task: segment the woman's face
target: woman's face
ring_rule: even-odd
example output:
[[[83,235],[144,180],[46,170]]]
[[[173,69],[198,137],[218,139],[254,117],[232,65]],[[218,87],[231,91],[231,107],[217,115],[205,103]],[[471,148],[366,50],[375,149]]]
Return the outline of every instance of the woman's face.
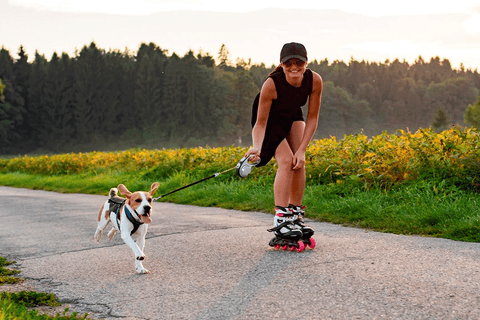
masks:
[[[281,65],[287,77],[295,78],[303,76],[303,75],[306,70],[307,63],[299,59],[293,58],[281,63]]]

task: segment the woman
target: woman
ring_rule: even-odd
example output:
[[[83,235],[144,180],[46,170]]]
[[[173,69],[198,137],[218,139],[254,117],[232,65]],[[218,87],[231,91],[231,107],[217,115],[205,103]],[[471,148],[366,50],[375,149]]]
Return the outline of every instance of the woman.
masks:
[[[313,233],[313,229],[303,224],[304,207],[302,201],[305,185],[305,153],[308,144],[311,140],[317,128],[323,85],[323,81],[319,75],[307,68],[307,53],[305,47],[301,44],[292,42],[284,45],[280,54],[280,65],[269,75],[253,105],[252,124],[253,147],[246,152],[245,157],[251,156],[250,161],[262,160],[257,166],[266,165],[274,156],[278,164],[274,185],[275,210],[274,227],[268,231],[274,231],[276,237],[270,241],[270,245],[277,248],[282,247],[302,251],[304,246],[301,240],[313,248],[315,244],[314,239],[309,239]],[[305,123],[301,107],[306,103],[308,98],[307,122]]]

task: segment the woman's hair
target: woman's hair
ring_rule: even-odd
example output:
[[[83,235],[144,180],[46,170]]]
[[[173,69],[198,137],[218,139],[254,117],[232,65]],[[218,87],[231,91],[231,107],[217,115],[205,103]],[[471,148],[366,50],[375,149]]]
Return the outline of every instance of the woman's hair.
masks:
[[[267,76],[269,77],[276,73],[280,72],[281,70],[283,73],[283,69],[281,65],[279,65]]]

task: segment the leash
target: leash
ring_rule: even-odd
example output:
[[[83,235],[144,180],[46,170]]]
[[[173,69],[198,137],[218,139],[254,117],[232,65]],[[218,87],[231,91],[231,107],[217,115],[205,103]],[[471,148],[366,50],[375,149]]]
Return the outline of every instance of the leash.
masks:
[[[166,196],[182,190],[197,184],[216,177],[220,175],[235,169],[238,176],[245,178],[251,172],[251,168],[259,164],[260,163],[260,159],[254,163],[249,163],[250,155],[248,158],[244,157],[240,160],[236,166],[225,170],[221,172],[217,173],[192,183],[179,188],[157,197],[153,198],[153,201],[156,201]]]
[[[236,168],[237,167],[234,167],[218,173],[216,173],[208,177],[204,178],[200,180],[184,186],[180,188],[174,190],[165,194],[158,196],[160,197],[153,198],[154,201],[156,201],[166,196],[179,191],[187,188],[202,182],[218,176],[222,174],[232,170]]]

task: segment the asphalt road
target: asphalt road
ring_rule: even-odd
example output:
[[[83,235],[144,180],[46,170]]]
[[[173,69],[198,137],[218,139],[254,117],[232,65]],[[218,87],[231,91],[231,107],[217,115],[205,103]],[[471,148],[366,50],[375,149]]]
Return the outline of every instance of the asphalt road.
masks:
[[[159,203],[155,203],[146,243],[144,266],[153,273],[144,275],[135,275],[133,254],[117,234],[112,242],[105,235],[100,243],[93,241],[98,210],[107,197],[94,195],[68,194],[0,187],[0,255],[17,261],[26,283],[35,290],[55,293],[60,301],[71,305],[79,313],[88,312],[93,318],[154,319],[480,319],[480,244],[412,236],[385,234],[309,221],[316,233],[317,248],[300,253],[276,251],[267,247],[272,234],[266,231],[274,221],[270,214]]]

